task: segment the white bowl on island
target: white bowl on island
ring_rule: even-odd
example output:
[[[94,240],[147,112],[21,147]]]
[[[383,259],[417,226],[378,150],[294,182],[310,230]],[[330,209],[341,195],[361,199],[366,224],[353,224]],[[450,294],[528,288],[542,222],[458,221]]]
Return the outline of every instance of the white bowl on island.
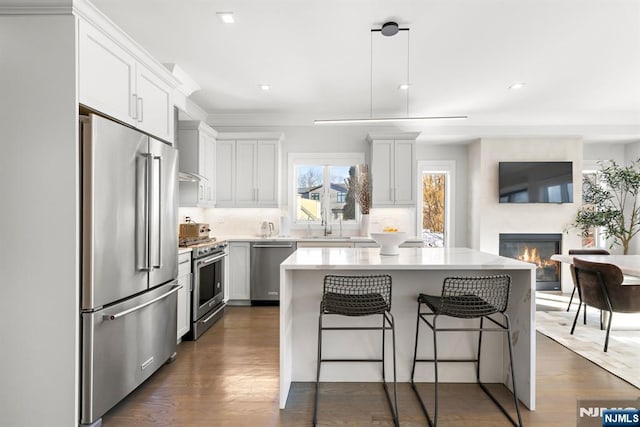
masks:
[[[380,246],[380,255],[399,255],[399,245],[407,240],[407,232],[378,232],[376,233],[370,233],[371,238],[375,240]]]

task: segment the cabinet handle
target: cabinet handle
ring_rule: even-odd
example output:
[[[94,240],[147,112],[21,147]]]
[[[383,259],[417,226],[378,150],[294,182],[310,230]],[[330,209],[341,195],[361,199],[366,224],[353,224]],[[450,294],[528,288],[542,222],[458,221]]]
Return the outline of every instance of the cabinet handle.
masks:
[[[137,120],[137,98],[136,94],[132,94],[132,101],[130,105],[130,115],[132,119]]]
[[[137,99],[138,103],[138,120],[141,124],[143,121],[143,99],[142,97],[138,97]]]

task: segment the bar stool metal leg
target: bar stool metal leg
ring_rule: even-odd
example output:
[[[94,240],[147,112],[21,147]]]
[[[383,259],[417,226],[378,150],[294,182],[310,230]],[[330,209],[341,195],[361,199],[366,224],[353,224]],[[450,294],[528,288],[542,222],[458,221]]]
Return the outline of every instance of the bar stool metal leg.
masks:
[[[395,350],[396,346],[395,337],[395,322],[392,314],[388,312],[388,318],[387,314],[383,314],[383,335],[387,329],[385,321],[389,323],[392,334],[392,343],[393,353],[392,357],[393,365],[393,386],[394,402],[392,404],[385,375],[385,359],[386,359],[384,351],[384,338],[383,341],[383,355],[382,359],[383,371],[383,386],[394,421],[395,426],[399,426],[398,404],[397,400],[396,357]]]
[[[317,364],[316,374],[315,391],[314,409],[313,416],[313,426],[315,427],[317,423],[317,412],[319,393],[319,382],[321,362],[322,348],[322,314],[319,315],[318,332],[318,341]]]

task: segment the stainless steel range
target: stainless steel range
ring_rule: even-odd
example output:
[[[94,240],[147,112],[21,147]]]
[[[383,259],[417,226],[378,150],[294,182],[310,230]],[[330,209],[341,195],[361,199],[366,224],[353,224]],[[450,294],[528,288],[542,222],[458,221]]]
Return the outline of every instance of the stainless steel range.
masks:
[[[191,320],[191,329],[185,338],[196,340],[218,320],[223,316],[225,307],[224,298],[224,259],[227,255],[225,249],[227,245],[226,242],[219,242],[214,239],[201,239],[197,241],[181,242],[192,249],[192,264],[193,282]]]

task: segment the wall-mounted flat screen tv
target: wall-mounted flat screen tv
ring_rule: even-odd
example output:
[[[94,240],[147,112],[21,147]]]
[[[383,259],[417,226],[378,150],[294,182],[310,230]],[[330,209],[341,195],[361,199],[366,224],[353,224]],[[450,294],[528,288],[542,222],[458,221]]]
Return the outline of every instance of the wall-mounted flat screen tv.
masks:
[[[560,161],[548,162],[499,162],[499,203],[573,203],[573,178],[572,161]]]

